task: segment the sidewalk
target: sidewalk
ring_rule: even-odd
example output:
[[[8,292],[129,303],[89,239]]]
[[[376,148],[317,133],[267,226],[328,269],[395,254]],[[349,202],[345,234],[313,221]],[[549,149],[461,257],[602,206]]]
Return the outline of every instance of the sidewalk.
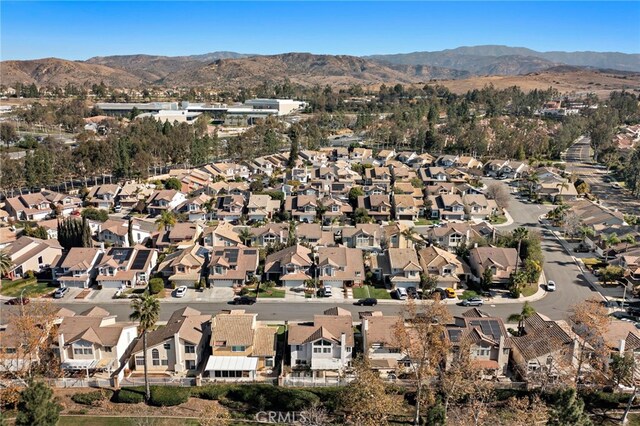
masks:
[[[514,220],[507,209],[503,209],[504,214],[507,219],[506,223],[491,225],[495,228],[504,227],[514,224]]]

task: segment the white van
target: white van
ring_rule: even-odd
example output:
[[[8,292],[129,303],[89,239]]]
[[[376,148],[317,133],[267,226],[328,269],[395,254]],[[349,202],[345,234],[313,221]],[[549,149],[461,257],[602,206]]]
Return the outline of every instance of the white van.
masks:
[[[396,295],[399,300],[405,300],[408,298],[408,294],[405,288],[398,287],[396,290]]]

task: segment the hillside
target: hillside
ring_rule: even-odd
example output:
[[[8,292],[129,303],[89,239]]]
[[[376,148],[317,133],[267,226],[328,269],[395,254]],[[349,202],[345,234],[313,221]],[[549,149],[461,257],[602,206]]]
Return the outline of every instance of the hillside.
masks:
[[[519,74],[539,71],[557,64],[561,64],[628,71],[640,72],[640,54],[627,54],[616,52],[541,52],[525,48],[495,45],[486,45],[482,46],[469,46],[430,52],[426,51],[401,54],[377,55],[368,56],[367,58],[379,61],[413,65],[420,64],[453,68],[470,72],[479,75],[485,75],[498,74],[501,69],[503,74]]]
[[[2,75],[2,84],[9,85],[17,83],[29,84],[34,83],[39,86],[53,85],[58,86],[64,86],[69,83],[78,84],[76,85],[99,83],[103,81],[106,85],[118,87],[133,87],[141,84],[141,78],[126,71],[101,65],[53,58],[19,61],[6,61],[0,62],[0,75]]]

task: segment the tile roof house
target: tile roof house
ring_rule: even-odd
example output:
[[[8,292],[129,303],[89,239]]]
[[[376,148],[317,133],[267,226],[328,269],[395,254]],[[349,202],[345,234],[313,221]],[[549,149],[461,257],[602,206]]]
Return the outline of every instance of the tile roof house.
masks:
[[[136,247],[121,248],[113,247],[109,249],[96,266],[98,273],[96,277],[96,282],[104,288],[117,288],[143,286],[146,285],[151,277],[151,272],[157,263],[158,253],[155,249],[149,249],[142,246],[134,246]]]
[[[475,364],[491,376],[506,376],[511,350],[511,339],[501,318],[493,317],[475,308],[465,312],[460,316],[454,316],[452,323],[447,325],[447,338],[451,344],[454,351],[459,350],[463,347],[468,347],[471,353],[470,358]],[[452,361],[451,355],[448,360],[449,366]]]
[[[486,199],[485,195],[479,194],[467,194],[462,197],[468,219],[476,219],[487,220],[489,217],[497,214],[499,210],[498,206],[495,200]]]
[[[465,207],[462,198],[458,195],[450,195],[429,196],[429,200],[431,200],[431,208],[430,217],[433,219],[448,220],[446,221],[456,220],[461,221],[465,219]]]
[[[420,287],[420,274],[423,270],[418,259],[416,252],[413,248],[400,249],[398,248],[389,248],[382,254],[370,258],[370,265],[371,271],[381,280],[389,281],[394,288]]]
[[[338,288],[344,288],[354,286],[361,286],[364,279],[364,265],[361,249],[342,247],[322,247],[318,249],[318,257],[319,279],[321,283],[331,285]]]
[[[203,242],[206,247],[220,247],[239,246],[243,245],[238,233],[234,230],[234,226],[227,222],[221,221],[216,225],[205,228],[203,232]]]
[[[146,352],[149,374],[161,374],[187,376],[192,376],[197,374],[204,364],[206,351],[211,331],[211,315],[205,315],[189,306],[173,312],[166,325],[157,328],[147,333],[147,352]],[[131,352],[129,367],[135,377],[143,373],[144,359],[142,340],[139,339]]]
[[[367,251],[381,251],[381,241],[383,237],[383,228],[378,224],[356,224],[355,227],[342,227],[342,243],[348,247],[361,249]]]
[[[572,331],[570,326],[564,321],[552,321],[539,313],[535,313],[524,321],[524,335],[512,337],[512,363],[517,374],[524,380],[530,380],[541,374],[548,376],[573,375],[575,370],[581,347],[580,338]]]
[[[204,220],[211,220],[215,214],[211,213],[213,200],[209,195],[203,194],[188,199],[176,207],[175,212],[187,214],[189,221]]]
[[[42,240],[26,236],[22,236],[7,246],[4,250],[11,259],[12,265],[7,275],[10,279],[20,278],[28,271],[33,271],[38,272],[50,266],[55,265],[62,254],[63,249],[57,240]]]
[[[410,365],[410,361],[400,348],[400,343],[396,335],[396,328],[404,322],[401,316],[390,316],[384,315],[380,312],[373,312],[372,315],[362,317],[362,328],[363,350],[369,360],[372,369],[379,371],[383,375],[391,373]]]
[[[240,220],[244,211],[245,199],[243,195],[235,194],[218,197],[216,205],[215,216],[218,220],[222,220],[231,222]]]
[[[265,261],[264,272],[266,279],[281,283],[283,286],[291,288],[304,286],[306,280],[311,279],[312,251],[306,247],[301,245],[295,245],[283,249],[266,257]]]
[[[491,268],[494,283],[507,283],[511,275],[515,270],[517,261],[517,250],[514,248],[492,247],[473,247],[469,253],[469,262],[471,269],[477,280],[481,279],[486,268]]]
[[[318,201],[316,195],[300,195],[289,197],[285,200],[284,210],[290,214],[292,219],[299,222],[312,223],[315,221],[317,213]]]
[[[247,206],[247,217],[250,222],[269,221],[280,208],[280,200],[273,199],[268,195],[251,194]]]
[[[217,248],[214,247],[210,253],[209,272],[208,282],[212,285],[218,287],[229,287],[242,285],[256,274],[258,268],[259,258],[259,253],[258,249],[252,248],[233,247]]]
[[[63,255],[53,269],[53,281],[59,283],[60,287],[81,288],[88,288],[93,284],[98,272],[97,267],[101,260],[104,254],[104,250],[99,248],[90,248],[72,247],[68,252]]]
[[[132,233],[134,244],[145,244],[146,242],[157,229],[155,225],[149,226],[148,222],[132,218],[131,222],[125,220],[114,218],[110,218],[105,222],[98,225],[97,237],[98,241],[107,243],[119,247],[130,247],[128,235],[129,233],[129,224],[131,223],[132,229]]]
[[[290,225],[286,222],[281,223],[269,223],[263,226],[251,229],[252,237],[252,246],[266,247],[266,246],[278,244],[287,244],[289,239]]]
[[[348,216],[349,216],[353,213],[353,209],[350,204],[346,201],[330,197],[324,197],[319,202],[319,206],[323,207],[321,218],[323,225],[330,225],[335,222],[344,222]]]
[[[334,236],[333,232],[329,231],[324,231],[319,223],[300,223],[295,228],[295,235],[300,243],[306,243],[314,247],[321,246],[325,247],[335,245]]]
[[[155,191],[146,199],[146,208],[151,216],[159,215],[163,211],[172,211],[186,200],[185,194],[176,190],[168,190],[164,189]]]
[[[172,246],[179,248],[187,247],[194,244],[198,241],[203,230],[202,222],[199,221],[195,222],[179,222],[165,229],[160,229],[154,237],[152,241],[152,246],[162,250]]]
[[[368,196],[358,196],[358,208],[363,208],[367,210],[368,215],[378,222],[390,220],[391,216],[392,208],[389,195],[372,195]]]
[[[210,342],[212,350],[206,365],[205,370],[209,377],[219,380],[240,381],[252,381],[271,374],[275,364],[277,327],[262,326],[257,320],[257,314],[249,314],[242,310],[224,311],[213,318],[211,329],[211,338]]]
[[[429,246],[418,251],[420,264],[424,272],[437,278],[437,286],[440,288],[450,288],[457,289],[460,283],[468,280],[471,274],[470,268],[462,258],[452,253],[434,246]]]
[[[370,186],[375,186],[383,188],[387,192],[390,188],[392,178],[392,174],[388,167],[374,167],[372,168],[364,168],[364,175],[362,181],[363,185]]]
[[[290,324],[288,331],[288,344],[290,352],[292,371],[288,378],[309,377],[313,380],[328,377],[336,377],[350,365],[355,347],[352,313],[342,308],[336,307],[324,311],[322,315],[314,315],[314,323]]]
[[[166,256],[158,267],[158,272],[164,277],[177,286],[183,285],[192,286],[202,278],[202,270],[205,262],[209,260],[210,253],[209,250],[199,245],[195,244],[193,246],[179,250]]]
[[[417,220],[421,213],[424,209],[422,200],[417,201],[412,195],[403,195],[393,194],[393,203],[395,216],[396,220],[408,220],[413,221]]]
[[[119,379],[123,379],[124,371],[119,369],[121,359],[126,353],[129,347],[137,339],[137,326],[129,322],[116,322],[116,316],[100,308],[95,307],[76,315],[70,315],[63,318],[57,330],[57,339],[53,342],[59,356],[62,370],[66,372],[88,372],[104,371],[108,373],[116,372]]]
[[[41,193],[37,192],[38,193],[25,194],[15,197],[7,198],[5,201],[5,208],[10,218],[14,218],[16,220],[24,220],[37,221],[45,219],[48,216],[52,214],[51,202]]]
[[[429,242],[447,250],[454,252],[458,247],[472,242],[477,239],[486,239],[492,242],[495,231],[490,225],[483,223],[474,225],[467,223],[446,223],[440,226],[429,228],[426,234],[426,238]]]
[[[97,208],[109,210],[114,206],[116,198],[121,189],[120,185],[114,184],[105,184],[103,185],[95,186],[90,189],[88,194],[87,194],[86,198],[90,204]]]

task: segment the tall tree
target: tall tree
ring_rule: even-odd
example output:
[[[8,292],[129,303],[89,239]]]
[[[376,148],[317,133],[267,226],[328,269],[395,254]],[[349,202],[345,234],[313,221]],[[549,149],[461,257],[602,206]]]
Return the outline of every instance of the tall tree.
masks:
[[[511,322],[518,321],[518,331],[519,335],[523,335],[525,331],[525,326],[524,326],[526,319],[530,317],[537,312],[535,310],[528,302],[525,302],[522,307],[521,312],[512,314],[508,317],[508,321]]]
[[[144,381],[145,381],[145,400],[148,402],[150,398],[150,390],[148,378],[147,343],[147,333],[156,323],[159,317],[160,305],[159,300],[153,295],[148,294],[146,295],[139,296],[132,301],[131,306],[133,311],[130,315],[130,320],[140,322],[138,327],[142,338],[143,346]]]
[[[27,387],[21,393],[18,405],[18,413],[15,422],[15,426],[31,426],[35,425],[42,426],[55,426],[58,422],[59,416],[62,406],[56,402],[53,394],[53,390],[47,386],[44,382],[30,380]]]
[[[514,230],[512,234],[513,238],[517,241],[517,256],[515,268],[516,275],[518,271],[518,267],[521,262],[521,249],[522,241],[528,238],[529,234],[529,230],[523,227],[519,227]]]
[[[553,400],[553,404],[549,413],[548,426],[591,426],[592,424],[587,413],[584,412],[584,402],[577,396],[575,388],[566,389],[558,391]]]
[[[168,230],[176,224],[176,218],[175,214],[169,211],[162,211],[161,215],[157,218],[155,222],[158,230]]]

